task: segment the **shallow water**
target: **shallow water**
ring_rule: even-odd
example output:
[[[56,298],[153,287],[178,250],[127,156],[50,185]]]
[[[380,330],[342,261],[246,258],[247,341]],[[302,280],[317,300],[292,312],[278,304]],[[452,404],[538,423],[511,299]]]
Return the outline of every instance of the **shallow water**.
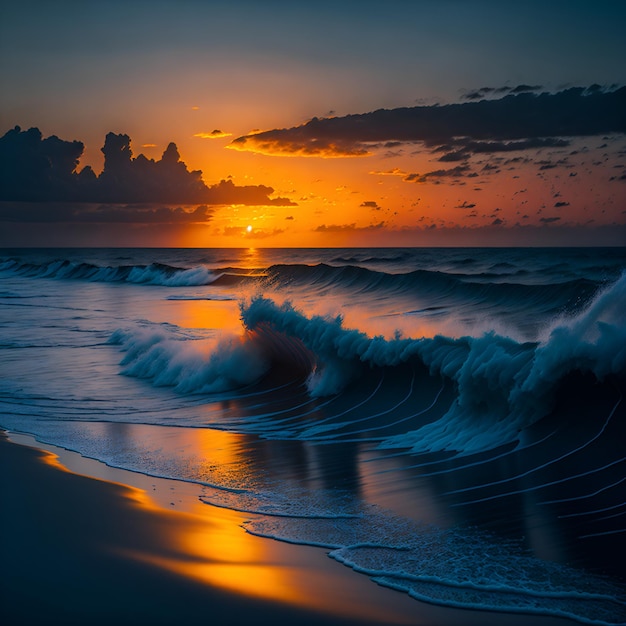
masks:
[[[623,563],[614,556],[623,552],[626,472],[624,449],[626,354],[626,252],[622,249],[373,249],[353,250],[4,250],[0,256],[0,425],[126,469],[196,483],[204,502],[250,514],[248,532],[297,543],[326,546],[332,557],[386,585],[426,601],[451,606],[562,616],[584,623],[618,623],[626,619]]]

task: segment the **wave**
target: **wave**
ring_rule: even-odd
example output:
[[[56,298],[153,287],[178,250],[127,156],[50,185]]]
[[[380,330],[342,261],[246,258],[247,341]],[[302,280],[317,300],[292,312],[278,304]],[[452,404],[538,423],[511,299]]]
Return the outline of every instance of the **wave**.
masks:
[[[519,441],[521,433],[553,410],[559,390],[571,376],[579,376],[585,385],[610,384],[622,390],[626,379],[626,273],[615,283],[598,294],[584,311],[553,326],[542,342],[522,342],[491,332],[478,337],[387,338],[344,327],[342,317],[306,316],[288,302],[281,304],[260,295],[240,304],[245,333],[240,337],[208,342],[137,330],[117,331],[111,340],[125,349],[124,373],[175,387],[180,393],[203,393],[236,389],[244,385],[262,384],[265,377],[299,379],[307,391],[308,401],[290,406],[290,398],[280,398],[289,408],[277,412],[265,405],[247,410],[248,422],[237,426],[265,436],[332,441],[352,436],[378,439],[380,448],[398,448],[417,453],[453,451],[459,454],[472,454]]]
[[[156,263],[145,265],[100,266],[85,262],[78,263],[63,259],[42,263],[24,263],[12,258],[0,263],[0,271],[9,271],[24,276],[34,278],[71,279],[86,280],[96,282],[125,282],[137,284],[174,286],[200,286],[212,284],[220,278],[220,274],[215,274],[204,267],[182,268]]]
[[[118,329],[109,339],[110,344],[120,346],[126,353],[121,363],[124,374],[150,380],[156,386],[170,386],[180,393],[213,393],[234,390],[253,383],[266,373],[269,363],[264,354],[258,349],[257,344],[235,336],[226,336],[219,339],[190,340],[186,338],[173,338],[162,331],[144,331],[126,332]]]
[[[331,289],[340,293],[345,292],[404,300],[417,298],[453,306],[486,306],[511,309],[537,310],[544,314],[572,313],[591,300],[602,286],[603,282],[582,278],[561,282],[556,279],[546,284],[533,284],[529,282],[504,282],[527,276],[524,269],[504,276],[498,272],[489,271],[471,275],[419,269],[406,273],[392,273],[369,269],[351,264],[335,266],[322,263],[314,265],[293,264],[273,265],[264,270],[252,270],[229,267],[211,270],[202,265],[186,268],[159,263],[99,266],[88,262],[76,262],[64,259],[38,263],[26,262],[13,258],[0,261],[0,270],[32,278],[88,280],[94,282],[125,282],[140,285],[159,285],[171,287],[202,286],[240,286],[254,283],[261,289],[288,289],[296,287],[321,291]],[[376,261],[382,263],[395,260],[386,257]],[[345,262],[358,259],[340,259]]]
[[[564,617],[586,624],[620,624],[626,617],[626,601],[623,588],[599,576],[561,564],[542,561],[529,555],[518,545],[472,529],[442,529],[395,516],[373,506],[362,506],[357,515],[298,519],[291,515],[269,516],[261,508],[253,512],[262,516],[246,522],[245,529],[252,534],[292,543],[324,547],[330,550],[329,556],[360,573],[367,575],[378,584],[402,591],[419,600],[451,607]]]
[[[290,286],[314,287],[319,290],[330,289],[403,299],[409,297],[427,298],[433,301],[444,301],[449,305],[485,305],[497,307],[535,308],[547,314],[565,313],[577,310],[594,296],[603,283],[585,278],[542,284],[518,282],[504,282],[502,274],[490,272],[468,275],[420,269],[405,273],[388,273],[351,265],[337,267],[324,264],[310,265],[274,265],[267,269],[268,280],[273,287]],[[528,275],[524,269],[505,277],[509,279]]]

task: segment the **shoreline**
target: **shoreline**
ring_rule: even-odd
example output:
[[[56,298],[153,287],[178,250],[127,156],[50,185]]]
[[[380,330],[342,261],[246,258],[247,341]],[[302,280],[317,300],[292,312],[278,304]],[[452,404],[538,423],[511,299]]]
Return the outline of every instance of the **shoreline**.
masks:
[[[203,504],[197,498],[196,485],[119,470],[47,444],[29,443],[31,436],[11,435],[12,441],[0,430],[0,464],[2,512],[0,516],[0,534],[2,541],[0,615],[4,624],[172,624],[176,623],[259,624],[294,623],[301,625],[391,625],[458,626],[542,624],[546,626],[573,622],[556,618],[453,609],[417,602],[404,594],[383,587],[328,558],[324,549],[279,542],[250,535],[240,527],[245,515]]]

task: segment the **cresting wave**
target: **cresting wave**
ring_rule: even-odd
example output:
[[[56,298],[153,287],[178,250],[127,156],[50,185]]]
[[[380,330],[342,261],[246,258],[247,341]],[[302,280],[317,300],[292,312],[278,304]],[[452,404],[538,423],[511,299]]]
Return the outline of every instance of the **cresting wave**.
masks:
[[[626,274],[599,294],[579,315],[554,324],[543,343],[520,342],[491,332],[478,337],[393,338],[371,337],[357,329],[344,328],[341,317],[306,316],[288,303],[279,304],[261,295],[241,304],[241,317],[247,331],[243,337],[203,343],[191,339],[137,331],[117,331],[110,340],[127,352],[122,363],[126,374],[151,380],[157,385],[170,385],[183,394],[233,390],[259,382],[285,362],[291,375],[302,375],[309,397],[325,408],[322,424],[314,422],[322,413],[293,414],[287,429],[275,429],[284,419],[267,419],[267,409],[262,410],[264,420],[254,422],[254,411],[240,428],[252,428],[261,435],[331,440],[347,432],[360,433],[377,429],[381,448],[403,448],[416,453],[451,451],[468,455],[517,441],[522,431],[551,412],[555,401],[555,391],[570,375],[587,374],[597,381],[623,389],[626,378]],[[405,428],[390,434],[383,428],[355,428],[355,424],[374,419],[404,422]],[[405,391],[390,392],[391,381],[405,380]],[[386,405],[376,401],[382,395],[386,398]],[[372,384],[373,394],[364,392]],[[383,389],[385,393],[376,395],[376,389]]]
[[[359,331],[343,328],[340,317],[334,320],[320,317],[307,318],[288,304],[280,306],[265,298],[257,298],[242,309],[242,319],[249,330],[266,324],[277,331],[299,339],[318,358],[318,367],[308,381],[312,395],[322,396],[337,392],[357,376],[361,368],[391,368],[409,364],[425,366],[431,376],[454,381],[457,396],[445,416],[416,430],[387,439],[382,446],[410,448],[415,452],[429,452],[447,450],[470,453],[488,449],[516,440],[520,431],[548,413],[553,399],[551,393],[559,381],[574,372],[591,372],[599,382],[609,377],[626,378],[626,325],[623,314],[626,309],[626,273],[615,284],[605,290],[579,315],[553,327],[547,340],[541,344],[522,343],[491,333],[476,338],[468,337],[456,339],[440,336],[429,339],[396,339],[372,338]]]

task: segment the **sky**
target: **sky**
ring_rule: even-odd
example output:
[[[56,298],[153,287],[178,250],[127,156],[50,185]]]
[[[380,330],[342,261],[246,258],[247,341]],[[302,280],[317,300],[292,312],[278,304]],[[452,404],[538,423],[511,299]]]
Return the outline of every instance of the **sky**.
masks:
[[[626,2],[540,0],[287,1],[111,0],[107,2],[0,0],[0,246],[300,247],[383,246],[626,245]]]

